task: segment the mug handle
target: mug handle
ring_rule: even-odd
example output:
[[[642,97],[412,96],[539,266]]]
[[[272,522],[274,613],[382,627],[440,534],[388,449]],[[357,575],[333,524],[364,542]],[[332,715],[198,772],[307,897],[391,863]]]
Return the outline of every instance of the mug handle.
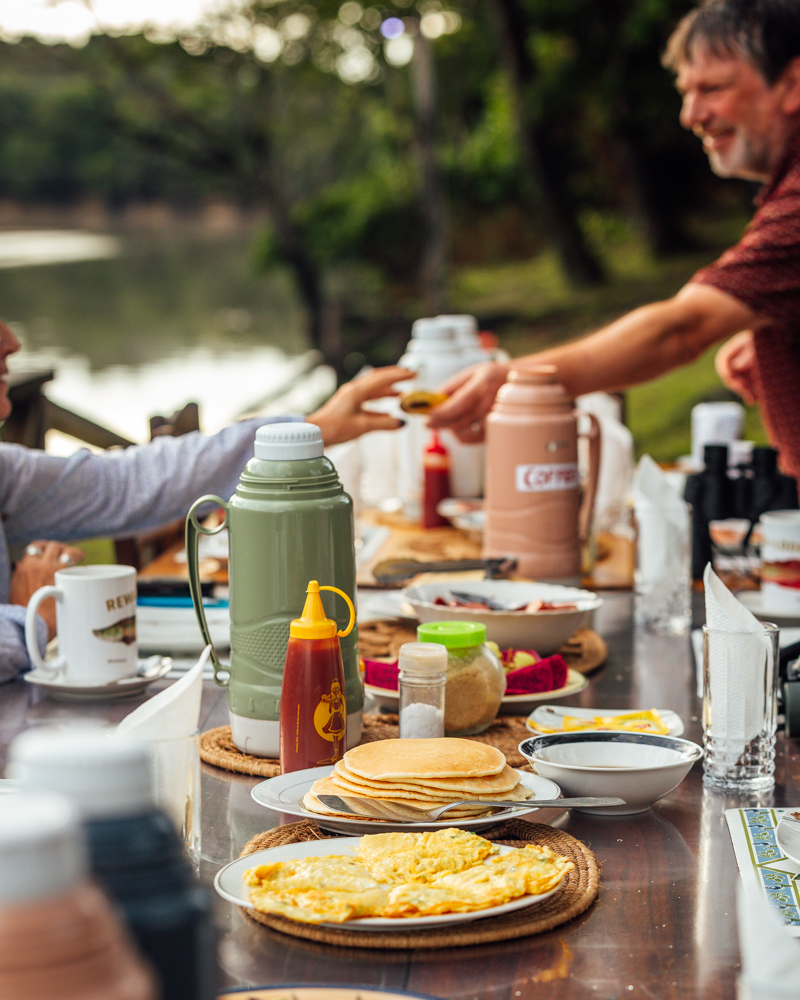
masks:
[[[214,648],[206,618],[202,597],[199,574],[199,559],[198,550],[199,534],[210,535],[218,534],[227,524],[229,514],[228,503],[217,495],[206,495],[193,502],[186,519],[185,543],[189,584],[196,615],[205,645],[210,647],[210,658],[214,673],[214,681],[218,686],[226,687],[230,679],[230,669],[220,662]],[[213,528],[206,528],[197,521],[197,511],[200,506],[213,502],[224,510],[225,516],[221,523]]]
[[[599,478],[601,451],[601,431],[600,424],[596,416],[590,413],[580,414],[589,418],[590,428],[587,432],[578,435],[588,439],[589,445],[589,466],[588,481],[579,512],[579,539],[582,544],[588,539],[590,532],[595,500]]]
[[[44,661],[39,651],[37,638],[36,621],[36,615],[42,601],[47,598],[54,597],[58,600],[63,600],[63,591],[55,585],[49,585],[40,588],[32,595],[27,605],[25,625],[25,639],[29,657],[35,668],[50,672],[56,672],[67,664],[63,653],[48,663]]]

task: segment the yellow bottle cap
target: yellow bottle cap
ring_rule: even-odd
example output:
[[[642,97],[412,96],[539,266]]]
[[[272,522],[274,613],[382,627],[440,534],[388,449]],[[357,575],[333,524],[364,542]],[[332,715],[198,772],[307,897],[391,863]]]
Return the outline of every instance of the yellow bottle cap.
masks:
[[[349,634],[355,624],[355,611],[351,600],[345,593],[337,588],[328,586],[320,586],[317,581],[310,581],[307,590],[307,596],[302,615],[299,619],[293,620],[290,624],[290,636],[303,639],[318,639],[331,638],[337,636],[343,637]],[[335,592],[344,598],[348,605],[350,612],[350,620],[347,628],[337,632],[337,623],[326,616],[320,595],[322,590]]]

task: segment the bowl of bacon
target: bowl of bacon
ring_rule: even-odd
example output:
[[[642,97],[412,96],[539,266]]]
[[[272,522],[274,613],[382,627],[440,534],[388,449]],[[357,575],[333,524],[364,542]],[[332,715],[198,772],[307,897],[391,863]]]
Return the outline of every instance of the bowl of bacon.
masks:
[[[403,594],[421,622],[450,620],[479,622],[487,627],[487,639],[498,644],[501,648],[532,649],[544,657],[554,653],[580,629],[591,626],[593,614],[603,601],[590,591],[556,585],[504,580],[467,580],[460,582],[452,581],[418,585],[406,589]]]

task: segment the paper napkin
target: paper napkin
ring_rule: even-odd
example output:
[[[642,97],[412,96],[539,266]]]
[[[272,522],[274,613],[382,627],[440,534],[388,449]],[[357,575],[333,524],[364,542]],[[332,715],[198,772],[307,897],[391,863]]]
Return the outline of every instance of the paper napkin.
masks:
[[[637,557],[637,591],[643,594],[655,593],[665,583],[672,589],[675,579],[685,573],[684,560],[690,529],[688,506],[655,461],[648,455],[644,455],[639,462],[633,476],[632,493],[638,528]]]
[[[114,736],[141,739],[158,739],[191,735],[197,728],[199,721],[203,668],[210,655],[211,647],[207,645],[197,663],[182,678],[141,705],[121,721],[114,732]]]
[[[771,661],[771,647],[764,634],[764,626],[729,590],[708,564],[704,573],[706,624],[709,629],[730,634],[733,641],[716,643],[710,639],[709,672],[713,735],[730,741],[721,761],[729,766],[734,765],[746,746],[760,731],[764,714],[764,671],[778,668]]]
[[[796,1000],[800,994],[800,943],[789,935],[773,907],[768,903],[759,887],[740,881],[737,888],[737,913],[742,970],[739,982],[739,1000]]]
[[[597,531],[610,531],[619,524],[627,522],[627,505],[634,461],[634,445],[632,433],[619,419],[620,401],[603,392],[595,392],[578,397],[575,402],[580,411],[593,414],[599,420],[602,444],[597,489],[594,507],[594,524]]]

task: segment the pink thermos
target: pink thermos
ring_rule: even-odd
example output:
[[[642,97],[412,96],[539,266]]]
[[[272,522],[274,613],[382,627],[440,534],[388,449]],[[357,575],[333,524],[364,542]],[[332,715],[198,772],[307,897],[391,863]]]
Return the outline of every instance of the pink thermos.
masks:
[[[574,585],[581,583],[581,547],[588,538],[599,470],[600,446],[599,424],[592,415],[589,434],[589,477],[582,499],[578,471],[578,414],[564,387],[558,383],[554,365],[516,365],[510,370],[507,382],[500,389],[486,425],[485,523],[483,553],[485,558],[513,556],[518,560],[518,573],[531,579]]]

